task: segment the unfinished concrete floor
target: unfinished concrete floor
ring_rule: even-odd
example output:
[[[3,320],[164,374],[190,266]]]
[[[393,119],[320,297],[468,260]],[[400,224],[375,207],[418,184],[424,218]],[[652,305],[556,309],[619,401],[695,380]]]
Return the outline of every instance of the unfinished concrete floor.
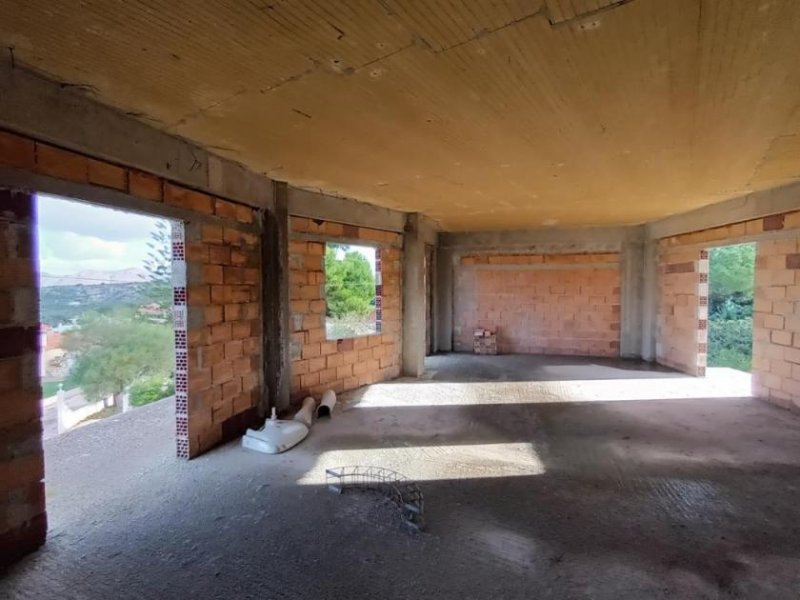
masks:
[[[686,398],[689,391],[721,394],[719,385],[672,374],[637,370],[643,376],[626,381],[597,377],[602,368],[627,370],[625,364],[547,358],[548,368],[570,361],[570,381],[530,382],[476,380],[473,376],[441,380],[448,369],[461,369],[470,358],[452,356],[430,360],[430,381],[381,383],[352,394],[331,421],[318,423],[302,446],[276,458],[244,451],[234,442],[186,464],[173,458],[171,403],[164,402],[46,441],[48,500],[51,528],[48,545],[3,575],[0,597],[23,598],[610,598],[797,598],[800,582],[800,419],[795,415],[748,397]],[[420,535],[406,532],[393,509],[372,496],[334,495],[323,486],[325,466],[373,464],[394,468],[419,481],[425,495],[428,530]],[[542,366],[542,358],[478,359],[490,372],[493,360],[502,372],[509,362]]]

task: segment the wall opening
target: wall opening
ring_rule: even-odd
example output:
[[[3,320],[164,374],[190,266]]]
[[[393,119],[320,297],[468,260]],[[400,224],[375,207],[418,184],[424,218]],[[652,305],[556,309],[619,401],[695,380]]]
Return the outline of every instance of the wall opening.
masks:
[[[709,250],[708,329],[708,350],[707,363],[709,368],[724,367],[750,373],[752,368],[754,280],[756,248],[756,243],[746,243],[713,248]]]
[[[174,283],[185,276],[185,269],[173,268],[182,261],[183,223],[152,216],[122,211],[63,197],[40,194],[36,196],[39,285],[39,361],[45,462],[59,464],[70,457],[51,455],[71,452],[79,441],[47,441],[68,434],[78,437],[90,435],[79,430],[92,427],[91,438],[106,439],[108,450],[120,439],[120,427],[137,428],[140,441],[159,439],[170,447],[175,434],[174,415],[178,414],[178,455],[188,453],[188,436],[180,434],[181,411],[186,414],[185,288]],[[148,417],[129,415],[146,408]]]
[[[325,270],[326,334],[327,340],[337,340],[372,335],[380,332],[381,315],[380,296],[380,254],[377,248],[369,246],[362,246],[328,242],[325,247],[324,271]]]

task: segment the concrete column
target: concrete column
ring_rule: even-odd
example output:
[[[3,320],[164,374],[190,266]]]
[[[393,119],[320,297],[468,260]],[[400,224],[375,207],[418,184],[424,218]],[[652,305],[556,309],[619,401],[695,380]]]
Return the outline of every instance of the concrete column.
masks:
[[[436,249],[435,271],[436,283],[435,288],[436,300],[435,304],[436,312],[436,326],[437,330],[436,341],[436,350],[442,352],[452,352],[453,328],[453,269],[454,253],[451,248],[439,246]]]
[[[421,216],[416,212],[407,215],[404,239],[403,284],[403,335],[402,372],[405,376],[420,377],[424,371],[425,346],[426,308],[424,276],[425,262],[425,244],[421,229]]]
[[[280,409],[289,407],[290,397],[290,379],[291,375],[290,340],[289,267],[288,261],[289,249],[289,223],[287,185],[285,182],[274,182],[275,207],[273,211],[267,210],[263,211],[262,233],[261,240],[262,262],[263,340],[264,392],[259,410],[261,417],[265,416],[273,405]]]
[[[657,240],[650,240],[645,244],[642,259],[642,289],[641,310],[642,317],[641,354],[642,359],[653,362],[656,358],[656,344],[658,301],[658,255]]]
[[[641,356],[642,346],[642,306],[644,254],[644,241],[627,241],[622,244],[620,259],[621,279],[621,293],[620,356],[628,358],[637,358]]]

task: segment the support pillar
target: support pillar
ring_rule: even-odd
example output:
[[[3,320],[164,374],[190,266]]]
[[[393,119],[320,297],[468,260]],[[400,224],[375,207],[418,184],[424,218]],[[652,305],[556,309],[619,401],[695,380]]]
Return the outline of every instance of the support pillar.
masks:
[[[620,349],[620,356],[627,358],[637,358],[641,356],[642,346],[642,323],[643,313],[642,308],[644,256],[644,241],[627,241],[622,244],[621,255],[621,288],[620,292],[621,304]]]
[[[420,377],[424,371],[425,346],[426,308],[426,294],[424,274],[425,270],[425,244],[421,229],[421,216],[417,213],[408,214],[404,236],[403,300],[403,333],[402,372],[404,376]]]
[[[453,268],[454,254],[452,249],[446,247],[438,246],[436,250],[435,271],[436,283],[435,288],[436,300],[435,304],[436,310],[436,326],[437,330],[436,341],[436,350],[440,352],[451,352],[453,348]]]
[[[261,242],[262,259],[263,336],[264,376],[264,391],[259,409],[262,416],[266,416],[273,406],[282,409],[288,408],[290,400],[290,315],[289,292],[289,267],[288,262],[289,240],[288,188],[286,182],[274,182],[274,189],[275,204],[274,211],[267,210],[263,211]]]
[[[644,361],[656,361],[656,339],[658,308],[658,240],[651,240],[645,243],[643,251],[642,274],[642,294],[641,307],[642,319],[641,356]]]

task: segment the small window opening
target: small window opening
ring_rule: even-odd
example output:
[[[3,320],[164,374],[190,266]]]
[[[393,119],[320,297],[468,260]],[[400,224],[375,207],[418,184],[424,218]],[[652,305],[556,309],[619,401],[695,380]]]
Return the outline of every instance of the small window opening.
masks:
[[[371,335],[379,332],[379,322],[380,302],[378,293],[380,277],[380,267],[379,254],[377,248],[366,246],[349,245],[338,243],[327,243],[325,257],[326,339],[333,340]]]

